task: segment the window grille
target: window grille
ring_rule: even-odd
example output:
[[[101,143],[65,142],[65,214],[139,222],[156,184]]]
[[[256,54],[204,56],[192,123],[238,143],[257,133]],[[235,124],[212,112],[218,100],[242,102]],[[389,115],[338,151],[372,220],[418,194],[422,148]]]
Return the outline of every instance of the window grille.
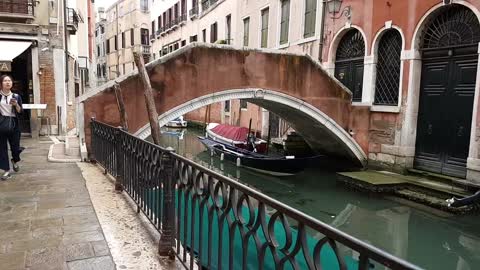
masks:
[[[455,4],[446,6],[439,10],[441,14],[437,16],[432,16],[432,18],[426,25],[423,31],[423,41],[422,48],[427,49],[440,48],[467,45],[477,45],[480,41],[480,24],[475,14],[469,9],[461,5],[456,5]]]
[[[380,40],[378,50],[378,57],[377,66],[374,104],[381,105],[398,105],[399,91],[401,58],[402,41],[400,33],[396,30],[392,29],[384,33]]]

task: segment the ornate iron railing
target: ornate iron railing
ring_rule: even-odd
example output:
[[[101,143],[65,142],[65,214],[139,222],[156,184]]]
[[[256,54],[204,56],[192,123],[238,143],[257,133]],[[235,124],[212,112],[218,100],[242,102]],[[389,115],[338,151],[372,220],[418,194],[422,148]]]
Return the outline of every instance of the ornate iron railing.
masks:
[[[116,178],[116,188],[125,190],[136,203],[138,211],[142,211],[160,233],[159,254],[164,255],[175,255],[187,269],[223,269],[356,269],[372,269],[377,263],[389,269],[419,269],[419,268],[363,242],[244,185],[208,169],[169,150],[140,139],[120,129],[97,122],[93,120],[91,125],[92,131],[92,152],[94,159]]]
[[[0,3],[0,13],[23,15],[34,16],[34,7],[35,5],[33,0],[25,0],[21,1],[17,0],[1,0]]]

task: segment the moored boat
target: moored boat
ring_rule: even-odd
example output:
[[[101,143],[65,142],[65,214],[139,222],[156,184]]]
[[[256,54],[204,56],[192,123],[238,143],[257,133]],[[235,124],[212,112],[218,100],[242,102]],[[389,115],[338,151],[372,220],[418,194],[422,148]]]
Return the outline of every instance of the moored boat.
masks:
[[[181,116],[177,118],[168,122],[168,123],[164,125],[171,128],[186,128],[188,123],[184,120],[183,116]]]
[[[211,153],[220,156],[221,160],[228,160],[234,162],[239,166],[245,167],[260,172],[277,176],[286,176],[295,174],[304,170],[310,163],[310,161],[320,159],[324,157],[323,155],[308,157],[282,156],[270,156],[250,151],[204,137],[198,136],[199,140],[204,144]]]
[[[220,143],[227,145],[233,146],[239,148],[253,151],[257,153],[265,153],[267,150],[267,141],[261,139],[254,135],[248,128],[229,125],[214,123],[208,123],[206,130],[206,137]],[[249,137],[254,143],[254,148],[251,142],[249,142]]]

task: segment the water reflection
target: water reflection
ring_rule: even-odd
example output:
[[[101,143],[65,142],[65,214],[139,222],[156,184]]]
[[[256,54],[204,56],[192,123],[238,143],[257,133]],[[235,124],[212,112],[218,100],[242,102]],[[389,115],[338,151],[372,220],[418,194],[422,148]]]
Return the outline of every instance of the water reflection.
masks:
[[[194,129],[180,130],[162,129],[162,145],[174,147],[178,153],[224,175],[234,178],[266,194],[306,213],[364,241],[395,255],[427,269],[454,269],[459,270],[478,269],[480,264],[480,222],[477,216],[463,217],[429,212],[424,209],[417,209],[415,205],[406,205],[374,195],[348,190],[345,186],[338,184],[334,173],[321,171],[314,168],[308,169],[294,176],[279,178],[262,174],[246,169],[236,167],[234,163],[220,161],[218,157],[211,157],[197,138],[202,132]],[[351,253],[352,257],[359,255]],[[383,269],[378,266],[374,269]]]

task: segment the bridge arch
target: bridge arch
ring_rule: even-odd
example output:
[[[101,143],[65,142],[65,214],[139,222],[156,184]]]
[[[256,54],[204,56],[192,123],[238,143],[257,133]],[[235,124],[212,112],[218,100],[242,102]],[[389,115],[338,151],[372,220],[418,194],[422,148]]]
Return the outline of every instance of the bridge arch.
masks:
[[[367,160],[367,156],[358,143],[338,124],[326,114],[317,108],[302,100],[292,96],[272,90],[257,88],[247,88],[245,89],[234,89],[217,92],[199,97],[171,109],[165,112],[159,116],[159,125],[163,126],[170,121],[180,116],[208,105],[229,100],[240,99],[244,99],[251,103],[258,105],[278,115],[289,122],[299,134],[301,134],[307,142],[314,150],[346,158],[353,161],[359,165],[365,166]],[[136,132],[137,136],[144,139],[151,135],[150,125],[146,124]],[[304,121],[308,119],[312,121]]]

